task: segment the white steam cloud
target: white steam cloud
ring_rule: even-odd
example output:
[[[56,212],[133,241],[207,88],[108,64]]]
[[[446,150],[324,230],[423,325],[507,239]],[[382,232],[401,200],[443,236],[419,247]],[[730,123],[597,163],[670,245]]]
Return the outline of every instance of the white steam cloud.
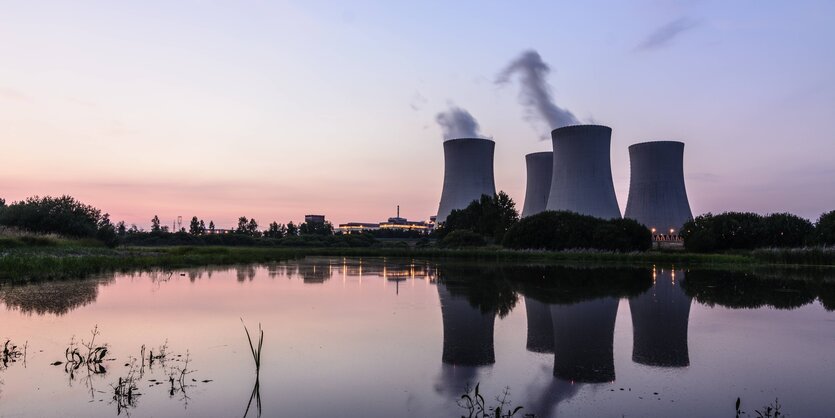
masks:
[[[521,88],[520,101],[531,112],[548,124],[550,129],[554,129],[579,123],[576,117],[569,111],[556,105],[551,94],[551,89],[546,81],[546,77],[550,72],[550,68],[535,50],[529,50],[524,52],[507,66],[498,76],[496,80],[496,84],[504,84],[509,82],[514,75],[518,75]]]
[[[481,138],[482,136],[479,131],[479,124],[469,112],[459,107],[451,106],[447,111],[437,114],[436,119],[437,123],[441,126],[443,133],[443,139],[470,138]]]

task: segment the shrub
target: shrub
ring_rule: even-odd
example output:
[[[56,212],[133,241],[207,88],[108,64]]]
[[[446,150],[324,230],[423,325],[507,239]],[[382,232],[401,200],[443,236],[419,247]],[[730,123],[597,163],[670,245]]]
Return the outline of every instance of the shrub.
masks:
[[[475,247],[484,246],[486,245],[486,241],[483,236],[474,232],[467,230],[456,230],[448,233],[439,243],[439,247],[446,248],[454,248]]]
[[[816,239],[818,243],[825,245],[835,245],[835,210],[821,215],[816,224],[815,229]]]
[[[566,211],[546,211],[522,219],[508,231],[503,242],[504,247],[519,249],[539,249],[554,250],[577,249],[598,249],[618,251],[643,251],[651,248],[651,233],[646,227],[633,220],[623,219],[606,220]]]
[[[800,247],[810,244],[814,237],[814,228],[809,221],[792,214],[784,213],[773,214],[765,217],[754,213],[727,212],[719,215],[707,214],[699,216],[683,225],[681,234],[684,241],[685,248],[690,251],[701,252],[712,252],[730,250],[748,250],[767,247]]]
[[[492,239],[497,242],[501,242],[506,232],[517,222],[519,217],[513,200],[504,192],[500,192],[492,196],[482,195],[480,199],[472,201],[465,209],[453,210],[447,217],[444,223],[436,232],[437,237],[442,238],[453,231],[458,230],[468,230]]]

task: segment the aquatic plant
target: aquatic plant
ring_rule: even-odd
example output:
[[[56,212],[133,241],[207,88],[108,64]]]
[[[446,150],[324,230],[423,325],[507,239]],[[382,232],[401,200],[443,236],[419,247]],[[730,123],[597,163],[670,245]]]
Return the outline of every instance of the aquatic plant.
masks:
[[[473,390],[468,386],[458,402],[459,406],[467,411],[467,415],[462,415],[462,418],[512,418],[523,408],[522,406],[512,407],[510,399],[510,391],[509,387],[505,387],[502,395],[495,398],[498,404],[494,406],[487,406],[484,398],[480,392],[480,385],[478,382]],[[531,414],[526,414],[525,417],[535,417]]]
[[[254,399],[256,406],[257,416],[260,417],[262,412],[260,392],[260,370],[264,333],[259,322],[258,328],[259,334],[257,349],[254,343],[251,335],[241,317],[241,322],[244,327],[256,368],[256,377],[253,389],[243,417],[247,417]]]
[[[117,407],[117,415],[120,415],[123,410],[136,407],[137,398],[142,395],[138,390],[137,384],[139,379],[136,375],[136,370],[133,361],[125,377],[119,377],[117,383],[110,386],[113,390],[113,396],[112,398]]]
[[[774,403],[764,406],[759,410],[753,410],[757,418],[777,418],[786,417],[787,415],[782,412],[782,406],[779,402],[779,398],[775,398]],[[739,418],[744,415],[748,415],[745,411],[741,409],[741,398],[738,397],[735,403],[736,418]]]
[[[23,351],[19,350],[17,345],[16,345],[9,339],[7,339],[3,346],[3,350],[0,354],[0,369],[4,369],[8,367],[10,363],[14,363],[21,359],[22,359],[25,364],[26,350],[28,346],[28,340],[24,345]]]
[[[259,376],[260,373],[261,357],[263,343],[264,333],[261,327],[261,324],[258,325],[259,334],[258,344],[256,349],[251,336],[241,317],[241,321],[244,327],[256,368],[256,376]]]
[[[92,337],[88,343],[82,340],[80,348],[73,337],[65,351],[65,371],[70,374],[70,379],[74,378],[74,373],[83,366],[86,366],[88,372],[95,374],[102,374],[106,373],[106,369],[103,364],[106,355],[108,351],[107,345],[96,345],[96,339],[100,334],[97,324],[91,332]],[[54,365],[59,365],[63,362],[58,361],[51,364]],[[81,351],[86,349],[86,352]]]

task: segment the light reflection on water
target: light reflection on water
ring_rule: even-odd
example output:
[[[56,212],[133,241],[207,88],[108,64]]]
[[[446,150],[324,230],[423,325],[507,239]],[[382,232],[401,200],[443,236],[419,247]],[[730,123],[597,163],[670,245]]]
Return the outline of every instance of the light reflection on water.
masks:
[[[82,280],[0,285],[0,338],[27,343],[26,365],[18,362],[0,366],[0,416],[113,416],[118,413],[112,387],[133,365],[139,373],[137,401],[126,410],[133,416],[242,416],[253,393],[255,370],[240,318],[251,328],[260,322],[266,333],[259,386],[264,416],[461,416],[456,402],[467,386],[479,382],[489,401],[509,386],[513,403],[538,416],[710,416],[731,414],[736,396],[743,397],[743,406],[751,411],[779,397],[785,411],[797,416],[818,416],[834,407],[828,388],[835,386],[833,286],[820,281],[756,280],[736,273],[643,268],[576,268],[523,265],[379,259],[310,258],[273,264],[129,274]],[[103,374],[77,372],[71,379],[61,362],[70,341],[85,342],[96,325],[109,349]],[[140,367],[141,346],[158,353],[167,340],[167,359]],[[172,387],[168,378],[183,369],[187,352],[189,360],[186,385]]]

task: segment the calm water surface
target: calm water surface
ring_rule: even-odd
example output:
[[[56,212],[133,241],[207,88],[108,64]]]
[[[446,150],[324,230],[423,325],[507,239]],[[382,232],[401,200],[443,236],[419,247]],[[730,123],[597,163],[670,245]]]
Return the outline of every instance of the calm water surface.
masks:
[[[737,396],[749,412],[779,398],[785,412],[797,417],[830,416],[835,409],[835,302],[833,286],[816,282],[760,281],[739,274],[675,269],[665,266],[626,269],[561,267],[378,259],[310,258],[274,264],[121,275],[76,281],[0,285],[0,338],[26,347],[26,359],[0,364],[0,417],[108,417],[117,415],[219,417],[244,416],[257,377],[241,319],[253,330],[260,323],[265,333],[259,389],[263,416],[310,417],[460,416],[463,412],[456,403],[467,386],[477,383],[490,401],[508,386],[512,403],[537,416],[733,416]],[[66,372],[65,349],[73,342],[88,342],[95,326],[100,333],[95,341],[108,347],[102,370]],[[133,368],[141,395],[123,409],[113,399],[112,386]],[[147,356],[165,346],[166,358],[141,367],[141,346]],[[172,388],[168,376],[186,368],[185,386]],[[248,416],[258,415],[254,401]]]

